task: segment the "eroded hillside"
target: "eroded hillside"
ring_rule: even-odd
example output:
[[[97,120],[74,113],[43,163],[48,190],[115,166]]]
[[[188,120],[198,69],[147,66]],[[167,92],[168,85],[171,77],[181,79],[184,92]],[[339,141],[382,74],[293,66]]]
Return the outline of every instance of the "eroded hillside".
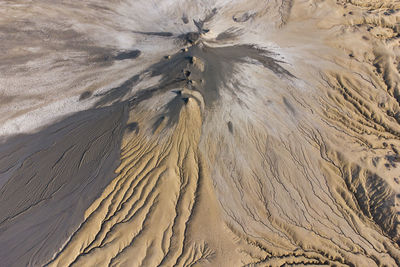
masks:
[[[0,266],[282,266],[286,265],[361,266],[400,266],[400,37],[400,2],[395,0],[296,0],[118,1],[40,1],[4,1],[0,6],[0,110],[1,114],[0,177]]]

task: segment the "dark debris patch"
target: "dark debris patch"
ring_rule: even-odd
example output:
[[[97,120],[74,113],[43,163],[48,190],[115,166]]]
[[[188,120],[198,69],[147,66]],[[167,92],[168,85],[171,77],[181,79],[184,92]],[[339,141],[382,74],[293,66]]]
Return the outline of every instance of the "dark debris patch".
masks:
[[[133,122],[128,124],[127,123],[126,129],[130,132],[135,132],[137,135],[139,132],[139,126],[137,122]]]
[[[88,91],[83,92],[80,96],[79,101],[85,100],[86,99],[90,97],[91,95],[92,97],[92,92]]]
[[[189,23],[189,19],[188,19],[187,15],[184,14],[182,17],[182,20],[184,24],[188,24]]]
[[[127,51],[121,52],[114,57],[115,60],[121,60],[130,59],[134,59],[140,56],[141,52],[140,50],[133,50],[131,51]]]
[[[234,22],[241,23],[245,22],[252,18],[257,14],[255,13],[250,14],[247,12],[241,15],[238,14],[233,16],[232,19]]]
[[[230,120],[227,124],[229,132],[232,134],[233,134],[233,125],[231,121]]]

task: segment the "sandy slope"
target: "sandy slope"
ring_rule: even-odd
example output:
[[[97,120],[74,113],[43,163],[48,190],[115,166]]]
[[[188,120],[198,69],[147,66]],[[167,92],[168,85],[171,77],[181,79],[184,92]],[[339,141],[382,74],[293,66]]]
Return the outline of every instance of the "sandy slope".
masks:
[[[4,52],[0,56],[0,132],[2,136],[0,148],[0,266],[272,266],[293,265],[358,266],[400,266],[399,229],[400,191],[400,1],[367,0],[181,1],[41,1],[0,1],[0,46]]]

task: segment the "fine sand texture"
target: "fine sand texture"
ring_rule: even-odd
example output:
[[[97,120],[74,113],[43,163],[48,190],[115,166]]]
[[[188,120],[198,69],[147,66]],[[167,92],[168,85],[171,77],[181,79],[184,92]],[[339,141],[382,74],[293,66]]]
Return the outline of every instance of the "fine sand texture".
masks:
[[[0,267],[43,266],[55,267],[108,266],[223,266],[400,266],[400,0],[82,0],[0,1],[0,194]]]

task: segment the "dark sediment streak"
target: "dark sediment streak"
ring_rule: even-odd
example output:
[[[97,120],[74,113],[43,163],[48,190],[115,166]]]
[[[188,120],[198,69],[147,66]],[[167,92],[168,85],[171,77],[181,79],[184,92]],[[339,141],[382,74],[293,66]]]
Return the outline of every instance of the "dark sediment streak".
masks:
[[[141,52],[140,50],[133,50],[131,51],[120,52],[117,56],[116,54],[115,58],[117,60],[134,59],[140,56]]]
[[[166,37],[172,37],[173,35],[173,33],[169,32],[145,32],[137,31],[133,31],[133,33],[137,33],[140,34],[153,36]]]

